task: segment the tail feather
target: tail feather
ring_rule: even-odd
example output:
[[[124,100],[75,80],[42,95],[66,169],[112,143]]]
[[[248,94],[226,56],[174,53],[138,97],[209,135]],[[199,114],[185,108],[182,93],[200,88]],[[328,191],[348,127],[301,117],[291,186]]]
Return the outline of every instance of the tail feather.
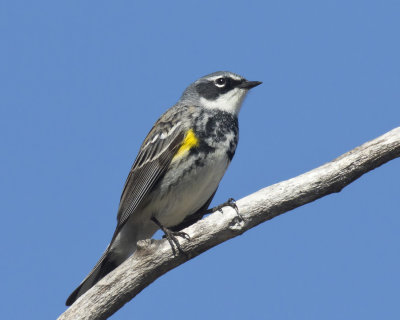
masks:
[[[116,230],[110,243],[100,259],[90,273],[72,293],[67,299],[66,304],[68,306],[72,305],[77,299],[92,287],[101,279],[125,261],[136,249],[136,244],[138,240],[143,239],[150,238],[158,228],[150,219],[148,224],[138,223],[133,224],[127,223],[120,229]]]
[[[96,265],[89,274],[75,290],[71,294],[66,301],[66,306],[70,306],[82,295],[86,292],[92,287],[101,279],[117,267],[121,262],[113,260],[111,256],[111,252],[108,250],[106,250],[101,258]]]

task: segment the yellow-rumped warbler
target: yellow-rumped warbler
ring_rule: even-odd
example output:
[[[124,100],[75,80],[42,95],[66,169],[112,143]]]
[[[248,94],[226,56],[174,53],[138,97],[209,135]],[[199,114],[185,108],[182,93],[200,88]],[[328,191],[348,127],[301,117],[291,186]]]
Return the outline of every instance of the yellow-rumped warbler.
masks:
[[[243,100],[249,89],[262,83],[257,81],[249,81],[238,75],[228,72],[216,72],[199,79],[187,88],[178,102],[161,116],[147,136],[142,145],[125,183],[120,202],[117,218],[117,226],[111,241],[103,255],[93,269],[66,301],[68,307],[97,282],[123,262],[135,251],[137,241],[150,238],[160,227],[174,250],[174,244],[180,249],[175,236],[186,236],[180,230],[203,217],[235,152],[238,141],[238,116]]]

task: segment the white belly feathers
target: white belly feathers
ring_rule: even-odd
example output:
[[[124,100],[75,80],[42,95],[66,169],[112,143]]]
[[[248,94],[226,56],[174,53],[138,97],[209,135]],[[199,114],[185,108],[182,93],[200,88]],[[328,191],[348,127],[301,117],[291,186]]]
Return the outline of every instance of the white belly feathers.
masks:
[[[154,201],[145,209],[151,211],[154,216],[166,227],[172,227],[182,222],[185,217],[194,213],[203,206],[217,188],[228,166],[229,162],[226,152],[219,150],[206,159],[203,166],[199,166],[195,169],[196,166],[189,166],[194,162],[189,162],[186,167],[182,163],[174,169],[170,170],[162,180],[160,186],[160,192],[156,195]],[[182,175],[182,170],[187,170],[186,174]]]

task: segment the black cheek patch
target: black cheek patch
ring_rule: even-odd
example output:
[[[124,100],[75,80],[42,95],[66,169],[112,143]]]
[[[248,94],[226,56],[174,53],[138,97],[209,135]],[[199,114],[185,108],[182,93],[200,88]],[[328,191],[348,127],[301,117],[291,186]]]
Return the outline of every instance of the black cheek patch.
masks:
[[[203,82],[196,85],[196,89],[200,96],[203,97],[208,100],[216,100],[219,96],[220,95],[226,93],[235,88],[244,81],[242,80],[235,80],[230,78],[226,78],[226,82],[225,86],[221,87],[216,86],[214,82],[210,81],[211,82]]]
[[[203,97],[208,100],[216,100],[218,97],[220,93],[220,91],[218,87],[217,88],[213,82],[204,82],[196,85],[196,89],[200,96]]]

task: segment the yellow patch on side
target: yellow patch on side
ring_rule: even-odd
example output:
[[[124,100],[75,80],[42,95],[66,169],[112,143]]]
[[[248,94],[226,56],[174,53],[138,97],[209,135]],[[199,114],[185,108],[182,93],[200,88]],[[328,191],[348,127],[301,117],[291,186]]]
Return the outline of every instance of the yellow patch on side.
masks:
[[[182,143],[182,144],[173,158],[173,161],[181,157],[187,153],[188,151],[194,147],[196,147],[199,145],[199,141],[194,132],[193,129],[189,129],[191,130],[188,130]]]

